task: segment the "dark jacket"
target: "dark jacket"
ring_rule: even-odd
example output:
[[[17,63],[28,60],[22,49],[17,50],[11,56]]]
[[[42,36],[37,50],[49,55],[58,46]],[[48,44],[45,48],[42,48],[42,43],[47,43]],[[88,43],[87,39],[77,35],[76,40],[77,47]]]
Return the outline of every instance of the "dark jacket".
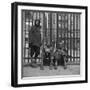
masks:
[[[34,26],[33,25],[29,31],[29,42],[32,46],[33,45],[40,47],[41,45],[41,35],[40,31],[41,27],[39,26],[40,27]]]

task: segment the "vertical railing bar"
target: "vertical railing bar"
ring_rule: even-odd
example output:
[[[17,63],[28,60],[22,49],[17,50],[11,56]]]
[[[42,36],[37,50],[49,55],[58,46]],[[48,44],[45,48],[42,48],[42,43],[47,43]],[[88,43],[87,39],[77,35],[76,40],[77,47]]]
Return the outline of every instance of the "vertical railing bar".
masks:
[[[42,30],[43,35],[42,39],[43,38],[42,42],[43,44],[43,49],[44,47],[44,43],[45,39],[44,41],[45,33],[44,34],[45,30],[45,12],[43,12],[43,27],[42,28],[43,32]],[[43,66],[43,54],[44,52],[42,50],[41,61],[42,59],[41,63]]]
[[[79,15],[78,13],[78,44],[79,42],[79,30],[80,32],[79,25],[79,18],[80,20]],[[79,56],[79,44],[78,46],[78,58]],[[79,57],[78,59],[78,64],[79,62]]]
[[[51,36],[50,31],[51,33],[50,27],[51,23],[50,25],[50,18],[51,20],[50,13],[49,11],[49,46],[51,43]]]
[[[63,33],[64,45],[64,50],[65,48],[65,13],[63,13]]]
[[[27,22],[29,23],[28,26],[28,45],[29,43],[29,35],[30,23],[30,11],[28,11],[29,16],[28,17],[29,21]],[[29,47],[28,49],[28,64],[29,62]]]
[[[26,50],[25,46],[26,44],[26,40],[25,40],[24,47],[24,59],[26,56]],[[25,38],[23,38],[26,39],[26,11],[25,13]]]
[[[55,49],[56,51],[56,47],[57,41],[56,43],[57,39],[57,13],[55,13]]]
[[[73,13],[72,15],[72,19],[71,26],[72,24],[71,29],[71,46],[72,44],[71,48],[72,60],[72,65],[73,63]]]
[[[58,48],[58,13],[56,13],[57,23],[57,32],[56,43],[56,48]]]
[[[21,15],[22,20],[21,18],[22,22],[22,39],[21,43],[22,41],[21,51],[22,55],[21,56],[22,61],[20,62],[22,62],[21,65],[23,67],[24,63],[24,57],[23,59],[24,55],[23,52],[24,54],[24,48],[23,50],[24,44],[23,35],[24,37],[23,33],[24,35],[24,28],[25,30],[24,25],[25,25],[24,22],[25,18],[25,14],[23,10],[22,11],[21,13],[22,17]],[[23,76],[23,68],[22,69],[21,67],[21,71],[22,75],[21,73],[21,79]]]
[[[52,42],[52,13],[50,11],[50,46]]]
[[[78,32],[78,16],[76,14],[76,37],[78,37],[77,32],[78,34],[77,30]],[[76,49],[76,57],[78,57],[78,52],[77,48]],[[76,40],[76,47],[77,47],[77,39]],[[78,61],[78,60],[79,59],[75,60]]]
[[[37,19],[37,11],[35,11],[36,15],[35,13],[36,17],[35,19]]]
[[[22,37],[22,41],[23,47],[22,56],[23,62],[22,65],[25,61],[24,60],[24,55],[25,57],[24,52],[24,37],[25,29],[24,31],[25,27],[25,11],[22,11],[22,23],[23,21],[22,26],[23,24],[22,29],[23,34]],[[24,15],[23,16],[23,14],[24,14]]]
[[[80,19],[81,21],[80,16],[79,14],[79,58],[80,56],[80,43],[81,45],[80,40],[80,30],[81,32],[80,23]],[[80,62],[80,57],[79,59],[79,64]]]
[[[75,15],[75,63],[76,61],[76,13]]]
[[[75,15],[73,13],[73,60],[75,63],[75,44],[74,46],[75,38]]]
[[[33,25],[33,16],[34,14],[32,10],[32,12],[32,27]]]
[[[62,27],[63,23],[62,22],[63,22],[62,17],[63,19],[63,15],[62,14],[58,15],[61,16],[61,22],[60,21],[61,25],[61,29],[59,26],[59,28],[61,35],[61,39],[60,39],[62,42]],[[63,46],[62,43],[61,45]],[[61,48],[62,48],[62,47],[61,46]]]
[[[71,51],[70,48],[71,44],[70,46],[70,25],[71,21],[70,23],[71,14],[69,14],[69,36],[68,34],[69,38],[68,40],[69,40],[69,56],[71,52],[70,51]],[[71,63],[71,57],[70,55],[69,60]]]
[[[78,24],[77,28],[78,26],[77,37],[80,35],[78,35],[79,31],[79,14],[78,16],[78,21],[76,22],[78,22],[77,26]],[[78,53],[77,58],[79,54],[78,46],[77,47],[77,55]],[[78,44],[78,38],[77,40],[77,46]]]
[[[67,31],[66,29],[67,33],[66,31],[67,35],[67,61],[68,59],[68,13],[67,16]]]
[[[71,39],[72,51],[72,61],[74,64],[73,58],[73,13],[72,15],[72,26],[71,30],[72,28],[71,32],[72,38],[71,36],[72,39]]]
[[[71,57],[72,59],[71,52],[71,13],[70,16],[70,63],[71,61]]]
[[[27,29],[30,29],[29,28],[29,10],[28,12],[28,22]],[[28,55],[29,49],[27,47],[27,56],[28,62],[29,64],[29,59],[28,57],[29,53]],[[28,32],[29,30],[26,31]],[[27,36],[27,38],[28,38],[28,37]],[[28,40],[27,41],[28,43]],[[25,46],[25,48],[26,48],[26,47]]]

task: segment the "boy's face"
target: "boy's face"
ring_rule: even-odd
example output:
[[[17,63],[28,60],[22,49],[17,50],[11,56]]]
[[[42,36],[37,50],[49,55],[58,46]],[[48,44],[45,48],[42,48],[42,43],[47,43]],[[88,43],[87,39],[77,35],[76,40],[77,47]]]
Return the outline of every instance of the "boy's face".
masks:
[[[36,20],[35,23],[38,27],[40,25],[40,21],[38,20]]]

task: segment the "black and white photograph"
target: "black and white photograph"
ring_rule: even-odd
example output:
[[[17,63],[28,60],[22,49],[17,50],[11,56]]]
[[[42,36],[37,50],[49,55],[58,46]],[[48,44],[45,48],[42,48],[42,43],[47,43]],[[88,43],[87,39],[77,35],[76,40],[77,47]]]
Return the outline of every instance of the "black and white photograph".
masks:
[[[23,48],[22,55],[22,77],[26,77],[43,76],[62,75],[80,75],[80,19],[81,13],[65,12],[60,12],[40,11],[22,10],[22,43],[22,50]]]
[[[86,60],[87,62],[86,53],[86,33],[87,30],[86,25],[86,13],[87,7],[71,6],[56,5],[51,5],[51,7],[47,4],[35,4],[14,3],[13,7],[13,12],[15,16],[13,16],[13,24],[15,21],[15,26],[12,26],[16,28],[14,32],[15,32],[15,40],[17,40],[16,47],[17,48],[12,47],[17,51],[15,53],[17,61],[16,62],[13,60],[17,65],[14,67],[18,69],[14,72],[16,72],[13,77],[16,76],[17,81],[17,84],[26,84],[45,83],[51,83],[56,82],[60,83],[67,82],[75,82],[73,81],[80,82],[87,81],[86,78]],[[15,10],[14,8],[15,6],[16,8]],[[17,50],[15,49],[18,48]]]

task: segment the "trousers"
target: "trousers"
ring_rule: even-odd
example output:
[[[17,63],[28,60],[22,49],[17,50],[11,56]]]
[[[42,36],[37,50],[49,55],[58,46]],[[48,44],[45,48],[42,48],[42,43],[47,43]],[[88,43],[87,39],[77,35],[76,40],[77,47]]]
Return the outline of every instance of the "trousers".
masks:
[[[35,59],[36,59],[40,53],[40,47],[33,45],[31,47],[31,57],[33,57],[33,54]]]

